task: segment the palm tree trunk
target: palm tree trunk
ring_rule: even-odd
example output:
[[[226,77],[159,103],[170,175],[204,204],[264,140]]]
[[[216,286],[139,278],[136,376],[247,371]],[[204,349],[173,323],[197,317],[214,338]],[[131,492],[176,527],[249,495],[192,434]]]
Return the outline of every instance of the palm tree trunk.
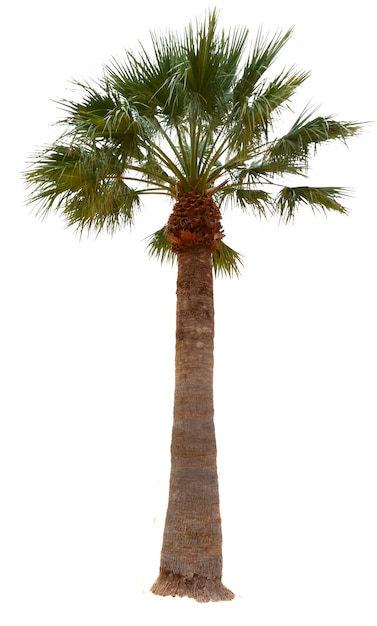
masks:
[[[178,255],[176,338],[176,369],[173,430],[172,435],[170,489],[161,556],[160,574],[150,591],[158,595],[189,596],[201,602],[225,600],[231,600],[235,595],[221,584],[222,568],[222,539],[219,501],[213,402],[213,353],[214,329],[213,284],[211,251],[208,247],[196,245],[182,249]]]

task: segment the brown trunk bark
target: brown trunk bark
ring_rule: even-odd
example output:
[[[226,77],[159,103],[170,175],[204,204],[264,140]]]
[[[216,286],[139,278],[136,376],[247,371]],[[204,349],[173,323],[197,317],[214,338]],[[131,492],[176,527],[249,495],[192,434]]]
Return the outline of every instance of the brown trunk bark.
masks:
[[[202,245],[182,249],[178,254],[176,339],[176,370],[173,433],[172,431],[170,489],[161,556],[160,574],[150,591],[158,595],[189,596],[200,602],[231,600],[235,595],[222,584],[222,541],[216,458],[213,399],[213,351],[214,329],[213,287],[211,249]]]

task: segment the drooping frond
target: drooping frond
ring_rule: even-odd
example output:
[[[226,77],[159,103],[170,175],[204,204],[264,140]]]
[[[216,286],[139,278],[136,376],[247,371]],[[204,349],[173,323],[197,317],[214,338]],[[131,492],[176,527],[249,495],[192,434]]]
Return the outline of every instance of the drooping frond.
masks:
[[[224,205],[230,204],[233,206],[239,207],[245,211],[249,209],[256,215],[260,217],[267,217],[267,215],[272,213],[271,208],[273,201],[273,197],[268,192],[263,189],[259,189],[249,188],[245,186],[233,186],[227,185],[218,192],[219,203],[221,208]]]
[[[104,229],[112,232],[116,229],[133,223],[135,212],[140,206],[139,192],[126,184],[122,178],[122,165],[110,150],[99,150],[84,144],[67,146],[57,145],[38,156],[38,167],[34,167],[26,172],[26,181],[33,189],[31,199],[39,203],[39,213],[44,217],[49,210],[60,211],[68,226],[74,225],[81,231],[86,228],[90,231],[98,232]]]
[[[162,263],[167,262],[173,265],[176,260],[176,255],[172,252],[171,247],[167,234],[166,225],[164,227],[158,230],[151,235],[147,237],[147,251],[150,258],[154,258],[158,260]]]
[[[334,211],[343,214],[347,214],[347,209],[338,201],[350,195],[349,190],[337,187],[314,187],[304,186],[302,187],[283,187],[278,194],[275,203],[275,212],[287,223],[294,219],[296,213],[300,205],[308,205],[314,211],[319,210],[325,213],[329,211]]]
[[[226,276],[231,277],[240,275],[240,269],[243,265],[242,256],[233,249],[228,246],[222,241],[220,241],[218,250],[214,251],[212,255],[213,265],[215,276]],[[149,256],[158,260],[162,263],[167,262],[171,264],[175,263],[177,256],[171,251],[171,245],[167,236],[166,225],[158,230],[147,238],[147,251]]]
[[[219,249],[213,253],[212,257],[215,276],[233,277],[234,276],[239,277],[241,269],[243,265],[242,256],[233,249],[225,244],[223,240],[219,244]]]

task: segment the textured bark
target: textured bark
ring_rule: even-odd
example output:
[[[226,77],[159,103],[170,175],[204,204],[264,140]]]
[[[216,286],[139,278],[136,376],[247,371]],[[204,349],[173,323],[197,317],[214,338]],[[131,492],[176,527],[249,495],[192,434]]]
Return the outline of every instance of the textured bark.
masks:
[[[221,214],[217,205],[211,196],[207,194],[200,194],[194,189],[188,193],[183,193],[179,184],[177,184],[177,200],[173,211],[168,222],[168,236],[171,246],[172,251],[178,253],[188,247],[204,246],[212,250],[217,250],[220,242],[224,236],[221,224]]]
[[[221,583],[222,569],[222,540],[216,457],[213,398],[213,351],[214,329],[213,290],[211,248],[204,244],[182,248],[178,254],[176,341],[176,371],[173,426],[171,450],[171,470],[169,499],[162,547],[160,574],[151,590],[154,594],[188,596],[202,602],[224,600],[230,600],[235,596]]]

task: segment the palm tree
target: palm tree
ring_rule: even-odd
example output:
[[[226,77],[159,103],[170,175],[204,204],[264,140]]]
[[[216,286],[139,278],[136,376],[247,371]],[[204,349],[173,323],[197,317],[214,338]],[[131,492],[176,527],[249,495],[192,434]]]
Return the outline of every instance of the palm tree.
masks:
[[[293,95],[309,76],[293,67],[272,75],[270,68],[291,36],[292,29],[266,37],[260,31],[248,53],[248,30],[242,26],[227,33],[219,29],[216,9],[180,33],[151,34],[151,47],[125,52],[125,61],[111,61],[98,83],[76,83],[82,100],[63,100],[62,133],[57,141],[33,157],[25,175],[31,189],[30,198],[43,216],[52,211],[60,212],[68,225],[90,232],[111,231],[132,224],[145,194],[167,195],[173,208],[166,224],[149,238],[148,249],[151,256],[178,263],[176,330],[176,371],[169,499],[162,547],[160,573],[151,590],[156,594],[188,596],[202,602],[232,599],[235,595],[222,584],[222,542],[216,459],[213,398],[213,349],[214,333],[213,274],[238,275],[242,261],[240,255],[225,244],[220,211],[230,203],[261,216],[278,215],[285,223],[293,219],[299,206],[307,205],[314,210],[347,213],[341,201],[348,191],[338,187],[287,186],[284,181],[307,176],[308,164],[318,146],[334,140],[344,141],[360,132],[360,124],[317,115],[306,109],[283,136],[277,135],[276,126],[282,113],[288,109]]]

